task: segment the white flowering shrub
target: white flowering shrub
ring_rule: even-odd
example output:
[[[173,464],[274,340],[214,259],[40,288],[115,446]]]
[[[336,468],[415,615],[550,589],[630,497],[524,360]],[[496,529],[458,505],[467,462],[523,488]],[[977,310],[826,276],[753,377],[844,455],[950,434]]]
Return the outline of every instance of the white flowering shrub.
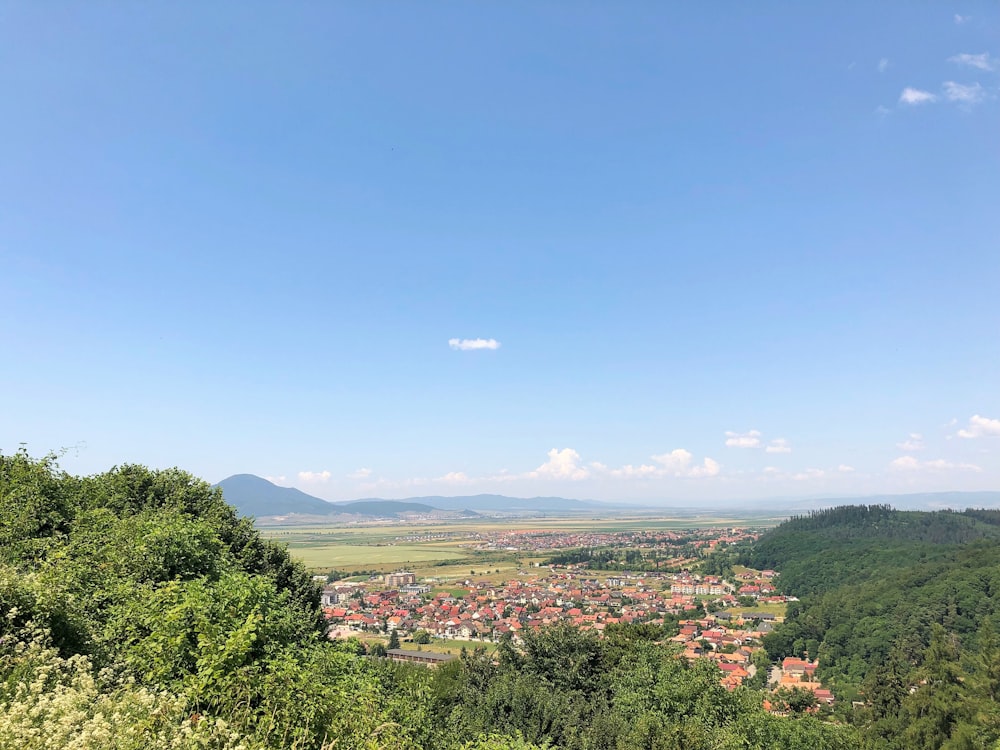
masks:
[[[137,685],[106,670],[95,676],[89,658],[78,655],[62,658],[38,636],[26,641],[7,637],[0,650],[0,749],[14,750],[252,750],[248,744],[222,720],[192,715],[179,697]]]

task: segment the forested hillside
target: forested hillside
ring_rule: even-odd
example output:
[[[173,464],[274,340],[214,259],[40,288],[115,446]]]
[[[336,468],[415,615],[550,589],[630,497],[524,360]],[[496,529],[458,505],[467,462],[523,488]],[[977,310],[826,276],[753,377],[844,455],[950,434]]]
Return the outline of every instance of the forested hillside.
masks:
[[[719,686],[719,673],[708,664],[687,665],[663,640],[672,633],[646,627],[623,627],[601,639],[593,633],[564,628],[525,634],[523,645],[502,644],[495,657],[476,651],[434,672],[363,656],[358,642],[331,642],[325,637],[317,591],[306,572],[224,503],[219,491],[181,471],[124,466],[84,479],[62,473],[52,457],[34,459],[23,452],[0,458],[0,748],[178,749],[353,748],[528,750],[532,748],[720,750],[802,748],[844,750],[862,747],[857,730],[823,716],[773,717],[762,709],[764,693],[742,688],[729,692]]]
[[[779,569],[782,591],[802,598],[789,607],[788,619],[764,640],[770,658],[807,654],[820,659],[819,677],[833,686],[839,698],[857,700],[855,711],[842,699],[842,715],[864,729],[870,747],[910,749],[995,747],[1000,730],[996,699],[1000,693],[1000,652],[994,632],[1000,589],[1000,512],[989,510],[926,513],[896,511],[882,505],[841,507],[790,520],[768,533],[742,555],[744,564]]]

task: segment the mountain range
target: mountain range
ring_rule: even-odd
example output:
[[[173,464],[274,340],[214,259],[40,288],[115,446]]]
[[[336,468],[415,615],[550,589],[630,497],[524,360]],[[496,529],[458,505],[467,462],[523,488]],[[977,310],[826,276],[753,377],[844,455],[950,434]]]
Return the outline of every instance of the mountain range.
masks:
[[[416,516],[430,516],[444,519],[474,517],[478,515],[508,515],[622,513],[651,513],[666,510],[666,505],[625,504],[554,497],[519,498],[490,494],[451,497],[429,496],[392,500],[372,498],[335,502],[326,501],[293,488],[281,487],[253,474],[238,474],[223,480],[216,485],[221,488],[225,499],[243,515],[263,519],[292,516],[301,517],[404,518]],[[884,495],[844,498],[785,498],[749,503],[720,503],[684,507],[668,506],[672,514],[702,515],[708,513],[755,513],[773,512],[778,515],[796,515],[817,509],[848,504],[888,504],[898,509],[927,510],[1000,507],[1000,492],[942,492],[902,495]]]
[[[473,517],[483,513],[495,514],[556,513],[593,512],[604,507],[601,503],[556,497],[518,498],[487,494],[455,497],[433,496],[391,500],[368,498],[343,502],[330,502],[307,494],[297,489],[278,486],[267,480],[251,474],[238,474],[223,480],[216,485],[222,489],[224,498],[242,514],[260,519],[291,516],[320,516],[343,515],[379,518],[397,518],[415,515],[436,515],[440,517]]]

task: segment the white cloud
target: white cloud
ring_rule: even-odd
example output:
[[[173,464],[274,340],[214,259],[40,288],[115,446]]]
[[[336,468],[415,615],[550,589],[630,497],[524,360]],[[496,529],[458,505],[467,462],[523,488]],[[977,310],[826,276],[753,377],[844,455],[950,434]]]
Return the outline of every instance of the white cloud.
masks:
[[[706,457],[701,465],[693,467],[689,475],[693,477],[709,477],[719,475],[722,466],[716,461],[711,458]]]
[[[590,471],[585,467],[580,465],[581,458],[578,452],[570,448],[559,449],[553,448],[548,453],[549,460],[527,475],[531,478],[566,479],[577,480],[587,479],[590,475]]]
[[[852,466],[844,464],[840,464],[837,470],[841,473],[852,473],[856,470]]]
[[[803,481],[822,478],[826,476],[826,471],[814,468],[808,468],[801,472],[794,474],[791,478],[797,481]]]
[[[967,427],[958,431],[958,436],[963,438],[970,439],[991,436],[989,437],[1000,436],[1000,419],[990,419],[977,414],[971,417]]]
[[[332,476],[331,471],[325,470],[320,472],[304,471],[298,472],[298,478],[300,481],[309,483],[316,482],[327,482]]]
[[[890,468],[898,470],[915,470],[919,469],[921,465],[919,460],[911,456],[903,456],[890,461]]]
[[[631,464],[627,464],[617,469],[610,470],[610,475],[616,478],[648,478],[660,476],[664,473],[663,469],[654,465],[644,464],[637,466]]]
[[[889,59],[884,57],[879,60],[877,67],[878,73],[884,73],[889,66]]]
[[[955,25],[961,25],[966,23],[972,19],[972,16],[967,16],[969,15],[964,16],[959,14],[955,14],[953,18]]]
[[[273,484],[280,485],[284,484],[287,480],[285,476],[281,475],[282,476],[265,476],[264,478]]]
[[[750,448],[758,447],[760,444],[760,439],[761,433],[756,430],[751,430],[746,433],[739,433],[731,431],[726,431],[726,439],[725,444],[727,447]]]
[[[948,58],[948,61],[957,64],[971,67],[986,71],[992,71],[996,69],[997,65],[997,61],[993,60],[988,52],[978,54],[962,53]]]
[[[438,477],[435,481],[453,484],[458,484],[467,483],[470,481],[468,476],[463,472],[450,472],[441,477]]]
[[[907,439],[902,442],[897,444],[897,448],[903,451],[909,452],[921,450],[925,447],[923,440],[923,436],[919,433],[910,433]]]
[[[923,465],[932,470],[949,470],[951,469],[966,470],[979,472],[983,470],[978,465],[966,463],[954,463],[941,459],[929,460]]]
[[[891,109],[883,105],[879,105],[875,110],[875,113],[881,118],[885,117],[892,113]]]
[[[937,96],[929,92],[909,87],[905,87],[899,98],[899,103],[910,105],[915,105],[931,103],[937,100]]]
[[[347,475],[347,478],[356,480],[365,479],[369,477],[373,473],[371,468],[363,467]]]
[[[655,464],[642,464],[637,466],[630,464],[625,465],[617,469],[610,470],[609,475],[616,478],[662,478],[666,477],[687,478],[704,478],[718,475],[722,466],[716,461],[708,457],[704,458],[701,463],[693,463],[693,453],[682,448],[678,448],[667,453],[650,456]]]
[[[448,342],[450,349],[461,351],[482,350],[495,350],[501,347],[501,343],[492,338],[488,339],[479,338],[473,339],[467,339],[451,338]]]
[[[776,438],[778,439],[771,440],[769,445],[765,449],[767,453],[790,453],[792,449],[787,440],[783,438]]]
[[[950,101],[971,105],[981,102],[986,96],[986,90],[977,82],[970,85],[960,84],[953,81],[946,81],[943,85],[944,96]]]
[[[693,455],[685,449],[676,449],[668,453],[651,456],[652,459],[663,467],[663,471],[669,475],[680,477],[688,477],[697,478],[714,476],[718,474],[721,468],[720,464],[711,458],[706,457],[701,464],[692,464]]]
[[[935,471],[956,470],[973,471],[977,472],[982,471],[981,467],[973,464],[963,463],[953,463],[942,459],[938,459],[922,462],[912,456],[902,456],[891,461],[889,465],[891,469],[899,471],[919,471],[928,470]]]

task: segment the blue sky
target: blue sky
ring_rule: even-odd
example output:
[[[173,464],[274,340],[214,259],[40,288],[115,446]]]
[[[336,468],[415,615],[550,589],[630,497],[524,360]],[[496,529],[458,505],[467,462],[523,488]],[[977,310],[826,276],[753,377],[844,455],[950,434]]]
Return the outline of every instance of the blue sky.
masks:
[[[678,4],[502,3],[94,4],[23,3],[0,4],[0,442],[2,451],[68,449],[63,467],[86,474],[127,462],[184,468],[211,481],[248,471],[329,499],[485,492],[673,502],[962,489],[1000,489],[1000,7],[995,3]]]

